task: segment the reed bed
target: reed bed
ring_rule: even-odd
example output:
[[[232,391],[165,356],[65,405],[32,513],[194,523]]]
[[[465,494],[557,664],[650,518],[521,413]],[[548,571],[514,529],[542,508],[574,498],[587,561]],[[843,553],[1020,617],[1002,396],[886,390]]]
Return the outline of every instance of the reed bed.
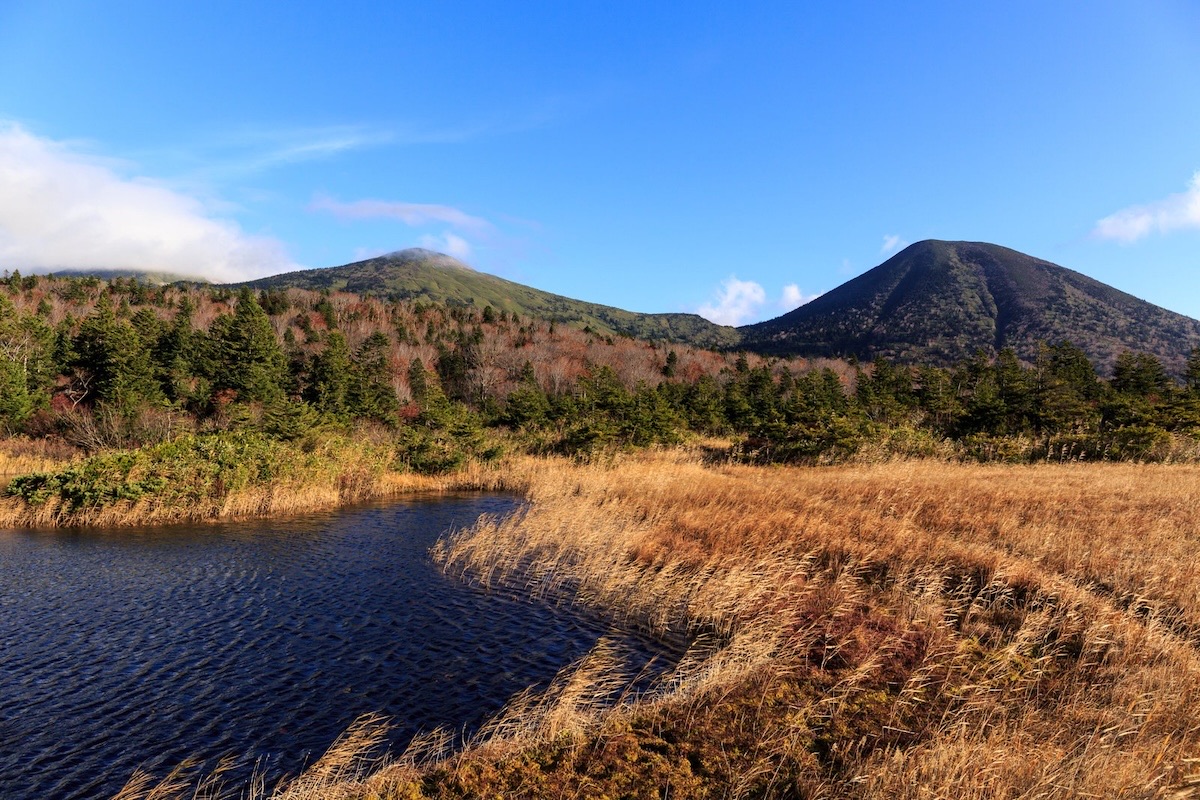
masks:
[[[46,439],[33,439],[22,437],[0,437],[0,481],[15,475],[53,470],[66,465],[82,456],[79,450],[63,442]]]
[[[592,743],[639,717],[672,727],[678,713],[696,719],[698,704],[719,732],[722,710],[754,720],[745,737],[727,745],[721,757],[737,767],[723,771],[704,759],[688,761],[695,796],[966,797],[1107,797],[1186,796],[1195,782],[1200,748],[1200,573],[1200,470],[1193,466],[1100,465],[974,466],[919,461],[822,469],[708,467],[680,452],[629,458],[611,468],[547,469],[530,487],[531,510],[522,518],[482,523],[443,544],[436,554],[447,570],[491,586],[523,586],[534,594],[570,598],[662,635],[702,635],[720,644],[650,705],[613,713],[582,737]],[[554,774],[567,795],[586,796],[577,768]],[[714,731],[695,724],[691,753],[708,753]],[[753,711],[738,703],[750,686],[758,695]]]
[[[648,696],[623,696],[602,649],[563,675],[545,695],[521,697],[468,747],[453,749],[444,733],[422,740],[397,760],[303,795],[312,798],[589,797],[1044,798],[1200,796],[1200,578],[1194,569],[1200,547],[1200,469],[1194,466],[1094,465],[981,466],[920,462],[804,469],[708,464],[696,453],[676,450],[635,455],[591,467],[548,459],[511,461],[504,488],[521,488],[530,501],[524,514],[487,520],[444,540],[433,554],[447,572],[489,587],[590,606],[613,619],[692,644],[679,666]]]

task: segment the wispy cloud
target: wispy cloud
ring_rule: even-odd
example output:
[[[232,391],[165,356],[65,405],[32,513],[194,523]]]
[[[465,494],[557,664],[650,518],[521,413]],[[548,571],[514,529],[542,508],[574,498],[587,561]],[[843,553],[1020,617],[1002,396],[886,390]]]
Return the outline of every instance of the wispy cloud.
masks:
[[[281,165],[328,158],[347,151],[386,144],[392,141],[393,135],[389,132],[346,126],[266,132],[247,137],[241,147],[245,152],[242,167],[248,170],[259,170]]]
[[[481,217],[474,216],[454,207],[443,205],[365,199],[344,203],[325,195],[316,195],[309,206],[310,210],[327,212],[340,219],[355,220],[378,218],[394,219],[414,227],[438,223],[446,224],[463,231],[477,234],[490,234],[494,229],[494,225]]]
[[[506,239],[495,225],[488,220],[448,205],[367,199],[345,202],[318,193],[309,204],[309,211],[328,213],[341,220],[391,219],[413,228],[441,227],[440,230],[422,233],[417,241],[420,246],[442,252],[464,261],[473,258],[478,244],[498,244],[502,247]]]
[[[19,125],[0,123],[0,266],[41,271],[87,268],[164,270],[222,281],[246,279],[295,267],[278,240],[245,234],[234,221],[217,217],[201,200],[150,178],[123,174],[116,162],[84,153],[76,146],[36,136]]]
[[[894,253],[908,246],[911,243],[897,235],[888,234],[883,236],[883,242],[880,251],[881,254],[886,255]]]
[[[1153,233],[1166,234],[1181,230],[1200,229],[1200,171],[1193,175],[1187,190],[1148,204],[1131,206],[1116,212],[1098,221],[1093,228],[1092,234],[1094,238],[1117,241],[1126,244],[1135,242]]]
[[[798,285],[793,283],[784,286],[782,292],[782,296],[779,302],[779,306],[786,311],[790,311],[815,299],[820,296],[820,293],[812,294],[804,294]]]
[[[440,234],[425,234],[419,240],[419,244],[428,249],[435,250],[465,261],[472,257],[474,250],[470,243],[463,238],[445,230]]]
[[[354,125],[272,128],[250,127],[201,134],[194,140],[166,147],[148,149],[133,155],[144,162],[158,164],[172,175],[177,184],[202,188],[235,184],[249,177],[273,170],[303,163],[330,159],[356,150],[392,144],[396,137],[393,131]]]

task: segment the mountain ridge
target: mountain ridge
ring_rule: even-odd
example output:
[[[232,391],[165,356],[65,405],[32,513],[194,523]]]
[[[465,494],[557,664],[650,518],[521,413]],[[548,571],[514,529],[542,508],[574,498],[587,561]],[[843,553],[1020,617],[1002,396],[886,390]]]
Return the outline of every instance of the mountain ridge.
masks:
[[[542,318],[593,330],[601,335],[622,335],[653,340],[678,341],[705,347],[724,348],[737,346],[739,339],[734,328],[715,324],[696,314],[680,313],[643,314],[554,294],[475,270],[453,257],[421,248],[411,248],[336,267],[305,270],[266,277],[239,284],[262,290],[283,288],[330,289],[401,299],[419,299],[450,304],[491,305],[495,310]]]
[[[909,246],[879,265],[805,305],[777,318],[739,328],[743,347],[763,353],[785,355],[883,357],[898,361],[946,365],[972,356],[979,348],[995,352],[1011,346],[1024,361],[1036,360],[1039,343],[1070,341],[1085,351],[1102,372],[1108,372],[1120,351],[1133,350],[1154,354],[1173,374],[1182,374],[1190,348],[1200,345],[1200,321],[1169,311],[1068,268],[991,243],[926,240]]]
[[[872,359],[879,356],[898,362],[950,366],[983,351],[993,353],[1010,346],[1024,362],[1035,362],[1040,345],[1070,341],[1084,351],[1103,375],[1110,373],[1117,356],[1125,350],[1154,354],[1172,375],[1182,376],[1190,350],[1200,344],[1200,321],[1150,303],[1068,268],[998,245],[983,242],[926,240],[910,245],[877,266],[792,311],[775,318],[736,328],[718,325],[693,313],[646,314],[565,297],[478,271],[448,255],[421,248],[411,248],[335,267],[301,270],[234,284],[264,290],[295,288],[338,291],[456,305],[492,306],[496,310],[586,328],[602,336],[623,336],[724,350],[743,349],[765,355]],[[103,276],[133,274],[127,271],[91,272]]]

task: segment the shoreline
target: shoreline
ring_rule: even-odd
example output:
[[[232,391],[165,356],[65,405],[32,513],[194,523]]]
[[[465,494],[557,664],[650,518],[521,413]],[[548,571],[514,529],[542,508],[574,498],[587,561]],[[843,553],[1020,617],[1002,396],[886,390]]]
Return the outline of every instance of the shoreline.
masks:
[[[1200,642],[1178,632],[1200,627],[1200,543],[1193,511],[1200,501],[1200,466],[1119,464],[986,465],[920,461],[813,468],[712,464],[698,451],[680,448],[623,455],[603,465],[522,456],[432,479],[385,473],[358,485],[357,501],[434,491],[510,491],[526,500],[526,513],[486,519],[441,538],[432,555],[448,576],[493,589],[586,606],[608,619],[659,637],[704,632],[657,692],[622,698],[605,652],[596,651],[565,672],[545,693],[521,695],[475,739],[459,744],[433,736],[381,765],[366,738],[351,736],[291,783],[313,799],[380,796],[448,800],[479,796],[641,796],[668,781],[673,796],[808,796],[917,800],[917,786],[942,796],[1125,795],[1149,785],[1180,788],[1200,747],[1189,704],[1200,688]],[[152,786],[127,798],[188,796],[181,790],[150,795]]]
[[[509,491],[521,497],[520,487],[500,468],[490,468],[487,472],[470,470],[450,476],[423,476],[406,473],[389,473],[378,477],[367,486],[358,485],[350,494],[336,487],[317,484],[292,487],[275,487],[234,493],[220,500],[192,506],[170,506],[158,504],[152,500],[124,501],[101,507],[69,510],[59,501],[49,500],[40,505],[32,505],[18,497],[0,496],[0,527],[18,529],[118,528],[178,524],[214,524],[254,519],[285,518],[297,515],[333,511],[361,504],[422,495],[433,495],[462,491]],[[0,492],[8,481],[17,476],[0,476]]]
[[[397,454],[390,442],[364,435],[337,435],[300,443],[281,442],[261,437],[205,436],[190,436],[134,451],[112,451],[60,464],[59,469],[10,477],[0,500],[0,528],[122,527],[180,523],[202,523],[276,517],[333,510],[360,502],[426,492],[465,490],[505,490],[520,494],[527,484],[532,462],[520,456],[489,464],[472,461],[457,471],[430,476],[396,469]]]

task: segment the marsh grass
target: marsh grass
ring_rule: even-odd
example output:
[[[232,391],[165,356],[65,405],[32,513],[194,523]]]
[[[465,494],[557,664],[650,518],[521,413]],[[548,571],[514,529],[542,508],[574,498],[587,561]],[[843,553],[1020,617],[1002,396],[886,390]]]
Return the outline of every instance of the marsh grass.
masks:
[[[433,555],[447,572],[480,585],[589,606],[618,622],[691,642],[690,650],[653,691],[639,696],[623,694],[604,647],[564,674],[543,695],[522,694],[476,738],[457,749],[443,731],[416,742],[410,752],[366,775],[313,785],[312,798],[590,797],[1069,798],[1195,797],[1200,774],[1200,522],[1200,467],[1183,465],[1059,464],[1014,467],[908,462],[812,469],[734,466],[679,450],[618,457],[604,464],[518,459],[497,483],[523,491],[530,501],[524,514],[488,519],[442,540]]]
[[[80,458],[81,454],[79,450],[64,442],[47,439],[32,439],[24,437],[0,437],[0,481],[15,475],[58,469]]]
[[[819,469],[708,467],[678,452],[631,457],[610,468],[548,469],[532,483],[530,511],[522,518],[485,521],[442,545],[435,555],[447,570],[489,585],[525,585],[531,593],[568,596],[661,635],[701,633],[720,643],[704,656],[688,660],[654,704],[614,712],[591,736],[639,717],[669,726],[687,709],[693,785],[696,796],[816,795],[857,797],[1154,796],[1187,791],[1200,745],[1200,640],[1200,528],[1200,470],[1193,466],[1101,465],[974,466],[922,461]],[[722,712],[753,720],[752,730],[720,755],[737,768],[721,770],[700,755],[722,738]],[[566,793],[582,789],[578,768],[550,771]],[[751,686],[761,694],[752,710],[737,701]],[[696,724],[699,701],[709,725]]]

